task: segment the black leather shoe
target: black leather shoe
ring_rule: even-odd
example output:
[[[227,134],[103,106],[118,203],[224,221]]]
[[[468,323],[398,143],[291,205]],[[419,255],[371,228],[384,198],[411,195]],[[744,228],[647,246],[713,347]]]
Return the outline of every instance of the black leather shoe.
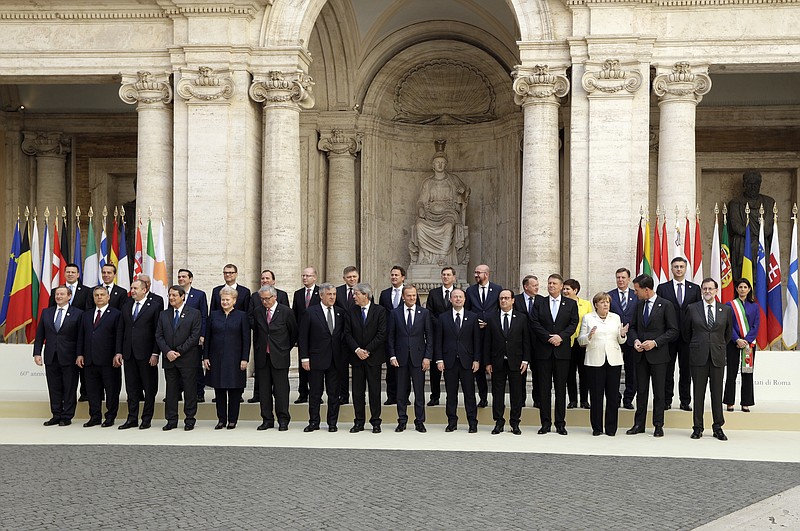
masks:
[[[694,428],[692,433],[690,437],[692,439],[700,439],[702,436],[702,430],[698,429],[699,428]]]
[[[381,429],[380,425],[374,425],[372,429],[372,433],[381,433],[382,430]]]
[[[141,430],[145,430],[150,428],[151,427],[151,423],[149,422],[143,422],[139,425],[139,429]]]
[[[448,424],[445,429],[445,432],[449,433],[457,430],[457,425],[453,424]]]
[[[660,427],[655,427],[654,432],[654,437],[662,437],[664,436],[664,432],[662,427],[658,426]]]
[[[307,396],[302,396],[298,397],[294,402],[294,404],[308,403],[308,396],[306,395]]]
[[[484,408],[488,406],[488,400],[486,399],[481,399],[477,405],[477,407],[482,408]]]
[[[395,432],[402,432],[406,430],[406,423],[398,423],[397,428],[396,426]]]
[[[58,422],[59,427],[60,426],[67,426],[71,425],[71,420],[65,419],[63,419]]]
[[[58,425],[60,421],[60,419],[54,417],[48,420],[43,423],[44,426],[51,426]]]
[[[342,405],[346,405],[350,403],[350,399],[348,398],[340,398],[339,403],[340,407]]]
[[[169,423],[162,427],[163,432],[164,431],[169,431],[177,428],[177,424],[176,424]]]
[[[266,421],[261,423],[257,428],[258,431],[263,431],[269,429],[274,428],[274,422],[268,422]]]
[[[279,424],[278,431],[287,431],[288,429],[288,424]]]
[[[692,407],[690,405],[686,404],[681,404],[680,407],[681,410],[690,412],[692,411]]]
[[[512,434],[517,435],[521,435],[522,433],[521,428],[520,430],[519,426],[512,426],[511,429]]]
[[[603,431],[599,430],[593,430],[592,432],[592,436],[599,436],[603,434]]]
[[[184,431],[191,431],[194,429],[195,425],[193,424],[185,424],[184,427]]]
[[[427,431],[426,427],[421,423],[417,424],[415,426],[416,431],[422,433],[426,433]]]
[[[385,405],[396,405],[396,400],[392,399],[388,399],[382,404]]]
[[[86,395],[82,395],[78,398],[78,402],[86,402],[88,401],[88,397]]]
[[[310,424],[306,426],[303,431],[306,433],[307,433],[319,430],[319,425],[311,424]]]
[[[504,424],[497,423],[490,433],[494,435],[502,433],[504,430]]]
[[[228,423],[226,429],[231,430],[236,428],[236,423]]]
[[[539,434],[546,434],[550,432],[551,430],[551,426],[543,426],[536,432]]]
[[[591,409],[591,407],[589,403],[587,402],[581,402],[580,405],[581,408],[584,409]]]
[[[626,431],[627,436],[628,435],[634,435],[642,433],[645,431],[643,427],[636,425],[633,426],[633,427]]]
[[[716,430],[715,430],[713,434],[715,438],[716,438],[721,441],[727,441],[728,439],[721,428]]]
[[[254,396],[251,398],[247,399],[247,403],[259,403],[261,398]]]
[[[225,422],[221,422],[221,421],[217,423],[214,428],[216,430],[220,430],[224,428],[226,424]]]
[[[98,419],[91,419],[82,425],[84,426],[82,427],[91,427],[102,424],[100,423],[102,422]]]
[[[629,410],[633,410],[634,408],[633,404],[631,403],[624,403],[623,406],[624,409]]]
[[[205,399],[204,395],[198,395],[197,398],[197,403],[205,403]]]
[[[427,402],[427,406],[438,406],[439,404],[439,399],[437,398],[432,398]]]
[[[568,408],[566,409],[574,409],[577,407],[577,403],[575,402],[569,402],[566,407]]]
[[[477,426],[470,426],[468,432],[469,433],[477,433],[478,429],[477,430]]]
[[[114,421],[113,419],[107,419],[102,422],[101,427],[109,427],[113,426],[115,422]]]
[[[119,430],[123,430],[137,427],[138,426],[138,422],[134,421],[126,421],[125,423],[121,424],[118,428]]]
[[[329,426],[328,428],[328,432],[333,433],[338,432],[338,427],[336,426]]]
[[[556,431],[559,435],[567,435],[568,433],[565,427],[558,427],[557,426]]]
[[[355,425],[348,431],[351,433],[356,433],[360,432],[364,430],[364,428],[363,426]]]

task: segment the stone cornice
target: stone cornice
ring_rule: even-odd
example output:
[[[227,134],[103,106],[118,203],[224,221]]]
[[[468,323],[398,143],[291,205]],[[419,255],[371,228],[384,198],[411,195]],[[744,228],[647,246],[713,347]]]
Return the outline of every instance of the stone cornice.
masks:
[[[693,73],[689,62],[682,61],[674,64],[671,73],[665,73],[657,75],[653,81],[653,92],[663,101],[681,100],[698,103],[702,100],[702,96],[708,93],[711,88],[711,79],[706,73]]]
[[[184,99],[190,101],[212,102],[216,100],[228,100],[234,95],[235,85],[231,77],[226,75],[227,71],[216,72],[211,67],[203,66],[198,69],[196,77],[192,78],[187,75],[178,82],[176,89],[177,93]]]
[[[584,74],[582,80],[582,85],[588,94],[603,94],[610,95],[617,94],[622,95],[635,93],[642,85],[643,78],[640,72],[635,69],[625,69],[618,59],[607,59],[600,66],[600,70],[595,70],[587,63],[587,70]]]
[[[55,157],[65,157],[70,150],[70,141],[60,132],[38,132],[24,131],[21,147],[22,151],[28,155]]]
[[[363,133],[354,131],[346,131],[342,129],[332,129],[328,134],[323,133],[318,143],[318,149],[327,152],[329,157],[340,155],[349,155],[354,156],[361,150],[362,146]]]
[[[95,7],[83,9],[66,6],[62,9],[54,7],[47,8],[27,9],[23,6],[16,6],[0,11],[0,20],[100,20],[131,19],[163,19],[178,16],[215,16],[222,15],[252,18],[256,16],[260,9],[260,4],[272,5],[272,0],[258,2],[251,0],[229,0],[225,3],[211,4],[202,1],[162,0],[155,0],[150,6],[143,6],[133,2],[117,1],[116,7]]]
[[[518,66],[512,73],[513,80],[514,102],[519,105],[536,102],[558,102],[558,98],[566,96],[570,88],[570,83],[565,75],[550,73],[548,64],[536,65],[531,69]]]
[[[314,83],[312,78],[300,70],[293,72],[287,72],[272,70],[265,75],[255,75],[249,90],[249,95],[254,101],[265,104],[279,104],[296,105],[302,109],[311,109],[315,103],[312,91]]]
[[[170,103],[173,97],[172,88],[169,82],[169,77],[166,73],[162,74],[153,74],[147,71],[140,71],[134,76],[123,76],[122,85],[119,90],[119,96],[125,103],[132,104],[137,103],[146,105],[160,103],[165,105]]]
[[[569,7],[574,7],[594,5],[634,4],[644,4],[669,7],[677,6],[681,7],[686,6],[717,6],[740,5],[757,5],[766,4],[789,5],[800,3],[800,0],[565,0],[565,4]]]

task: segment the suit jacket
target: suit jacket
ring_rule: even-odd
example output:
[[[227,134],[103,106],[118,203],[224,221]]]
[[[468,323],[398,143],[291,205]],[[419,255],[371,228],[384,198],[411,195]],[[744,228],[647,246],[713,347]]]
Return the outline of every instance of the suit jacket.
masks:
[[[652,364],[665,363],[670,361],[669,344],[679,336],[679,328],[674,306],[671,302],[657,296],[651,308],[648,323],[644,323],[643,315],[645,306],[645,300],[639,300],[628,333],[630,344],[634,344],[637,339],[641,342],[652,340],[656,341],[657,347],[649,351],[635,352],[635,362],[639,362],[644,354],[648,363]]]
[[[306,288],[302,287],[294,292],[293,297],[292,309],[297,323],[299,324],[302,320],[303,314],[306,312],[305,297]],[[310,307],[316,304],[320,305],[319,289],[319,285],[314,285],[312,294],[310,299],[309,306]]]
[[[631,321],[635,312],[638,301],[638,299],[632,287],[630,285],[627,291],[627,305],[625,310],[623,312],[620,300],[620,290],[616,288],[607,292],[610,298],[610,312],[614,313],[620,317],[622,325],[629,324]]]
[[[346,284],[336,287],[337,295],[336,299],[335,304],[336,305],[343,309],[348,310],[355,305],[354,300],[351,302],[348,301],[347,290],[348,288]],[[370,302],[373,303],[374,299],[370,296]]]
[[[386,310],[378,304],[370,303],[366,321],[365,323],[362,316],[362,308],[355,304],[346,312],[347,316],[345,331],[345,342],[349,350],[348,357],[351,364],[355,366],[365,364],[371,366],[382,365],[385,361],[385,343],[387,335],[387,323]],[[363,348],[370,353],[366,360],[361,360],[354,351],[358,348]]]
[[[520,312],[528,314],[532,319],[533,311],[529,312],[527,304],[527,296],[524,292],[519,294],[514,297],[514,309]],[[537,299],[544,298],[538,294],[534,296],[534,305]]]
[[[445,370],[451,369],[460,364],[463,368],[471,370],[473,361],[481,362],[482,356],[482,347],[480,339],[480,329],[477,322],[477,314],[462,309],[462,320],[460,329],[456,327],[452,311],[443,313],[439,315],[435,333],[436,337],[435,341],[434,354],[436,362],[443,361]]]
[[[705,303],[702,301],[691,304],[688,308],[683,323],[683,338],[689,344],[690,364],[696,366],[705,365],[710,357],[715,367],[726,367],[726,344],[730,340],[733,329],[733,314],[730,306],[715,302],[713,306],[715,319],[712,327],[708,326]]]
[[[94,309],[85,311],[82,316],[82,320],[78,335],[77,356],[84,356],[84,365],[89,366],[111,366],[115,355],[122,352],[122,345],[123,331],[120,311],[108,305],[102,314],[96,326],[94,324],[97,311]]]
[[[489,317],[487,321],[486,334],[484,334],[483,356],[485,365],[500,365],[506,357],[511,368],[518,368],[523,361],[530,363],[531,359],[530,346],[530,329],[527,314],[513,310],[507,335],[503,330],[503,314],[499,309],[496,314]]]
[[[128,293],[122,288],[114,284],[109,294],[109,306],[119,310],[121,309],[124,303],[128,298]],[[93,287],[87,292],[86,307],[87,311],[96,307],[93,299]]]
[[[394,310],[392,298],[392,293],[394,288],[390,287],[385,289],[380,293],[379,299],[379,303],[388,313]],[[403,306],[404,302],[402,298],[402,286],[401,289],[401,293],[398,306]],[[420,303],[418,297],[416,304],[417,307],[422,307]]]
[[[655,291],[657,295],[671,302],[674,307],[679,329],[683,329],[683,322],[686,311],[690,304],[701,301],[702,299],[700,287],[696,284],[685,279],[684,284],[685,288],[684,292],[683,303],[678,306],[675,290],[675,283],[674,279],[666,283],[660,284]],[[678,339],[681,339],[680,333]]]
[[[260,309],[251,312],[253,335],[254,358],[256,369],[266,368],[268,361],[274,369],[288,369],[290,365],[290,353],[298,338],[298,327],[292,310],[285,305],[277,304],[268,325],[266,318],[266,309],[262,305]],[[269,345],[269,353],[266,352]]]
[[[185,305],[198,310],[201,316],[201,337],[205,337],[206,329],[206,324],[209,313],[209,308],[206,293],[203,291],[192,287],[185,299]]]
[[[542,297],[534,301],[533,312],[531,326],[535,336],[534,347],[534,354],[537,359],[546,359],[552,356],[557,359],[571,359],[571,345],[570,338],[575,332],[579,321],[578,304],[573,300],[561,295],[560,305],[554,322],[552,317],[550,305],[550,297]],[[547,341],[552,334],[560,335],[562,341],[559,346],[554,346]]]
[[[238,294],[234,307],[235,310],[243,311],[246,313],[250,311],[251,297],[250,289],[238,283],[236,289]],[[226,285],[221,285],[213,288],[210,304],[210,312],[217,310],[222,310],[220,302],[220,291]]]
[[[54,323],[57,307],[53,306],[42,310],[37,329],[34,345],[33,356],[42,355],[42,350],[44,346],[43,360],[45,364],[53,364],[57,363],[62,366],[74,365],[77,354],[77,346],[79,331],[82,320],[82,310],[71,306],[67,308],[62,317],[62,323],[60,329],[56,332]]]
[[[578,338],[578,343],[586,347],[585,360],[585,366],[602,367],[607,360],[610,366],[623,366],[623,355],[620,345],[627,339],[620,335],[620,330],[622,325],[620,316],[610,311],[605,319],[601,319],[595,311],[583,317]],[[596,327],[596,331],[590,340],[588,336],[591,330]]]
[[[159,317],[163,309],[163,299],[158,295],[148,292],[141,304],[136,321],[133,320],[133,310],[136,302],[132,297],[126,301],[121,310],[121,318],[123,329],[122,349],[123,359],[128,360],[132,359],[145,360],[154,354],[158,355],[159,350],[155,340]]]
[[[252,292],[250,305],[249,307],[251,311],[257,308],[263,308],[258,290],[258,289]],[[287,292],[286,291],[275,288],[277,294],[276,299],[278,303],[286,306],[290,306]]]
[[[343,355],[343,346],[346,317],[346,312],[340,308],[334,306],[331,310],[334,317],[334,330],[332,334],[329,330],[326,317],[321,304],[317,303],[307,309],[299,325],[299,332],[298,343],[300,360],[309,359],[311,370],[328,370],[332,364],[343,367],[347,360]]]
[[[387,315],[387,331],[388,335],[387,348],[387,361],[394,357],[400,366],[410,365],[414,367],[421,367],[423,359],[431,360],[433,356],[433,344],[434,340],[430,312],[426,309],[415,305],[413,309],[414,317],[412,326],[409,330],[406,323],[407,313],[407,306],[403,303]]]
[[[426,304],[426,309],[428,309],[434,322],[434,328],[438,322],[438,317],[443,313],[453,308],[449,300],[445,300],[443,290],[443,286],[439,286],[429,292]],[[451,294],[455,286],[451,286],[450,290]]]
[[[206,384],[214,388],[229,389],[243,389],[246,385],[246,371],[241,370],[241,361],[248,361],[250,352],[250,326],[248,314],[242,311],[233,309],[226,317],[224,310],[219,310],[211,312],[208,320],[202,358],[211,360],[210,370],[206,376]]]
[[[91,295],[91,288],[85,286],[78,282],[76,286],[75,293],[71,302],[70,305],[82,311],[87,308],[87,304],[91,303],[90,307],[94,307],[93,297]],[[55,293],[52,289],[49,301],[48,306],[51,307],[56,305],[55,298]]]
[[[484,321],[488,321],[488,317],[493,316],[495,312],[499,311],[499,294],[502,289],[501,285],[489,282],[486,294],[485,302],[481,303],[481,292],[479,284],[474,284],[468,287],[466,291],[466,297],[465,308],[477,314],[479,319]]]
[[[173,328],[175,308],[170,307],[160,313],[156,334],[156,342],[163,355],[162,365],[165,369],[174,367],[189,368],[198,366],[200,362],[200,353],[199,340],[201,336],[202,321],[200,311],[185,304],[180,314],[177,327]],[[165,355],[171,350],[178,351],[182,355],[174,361],[169,361]]]

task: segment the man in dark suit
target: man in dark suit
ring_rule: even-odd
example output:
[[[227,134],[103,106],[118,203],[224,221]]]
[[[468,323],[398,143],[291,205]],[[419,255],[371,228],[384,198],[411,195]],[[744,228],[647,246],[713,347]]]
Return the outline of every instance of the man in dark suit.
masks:
[[[397,368],[397,396],[402,397],[409,396],[409,382],[413,386],[414,396],[415,430],[424,434],[427,430],[424,425],[425,419],[424,379],[425,372],[430,368],[430,362],[433,356],[433,333],[431,319],[428,310],[417,305],[417,290],[412,284],[404,287],[402,293],[403,303],[387,315],[388,351],[388,363]],[[398,425],[395,432],[405,431],[408,419],[406,401],[400,400],[397,405],[398,417]]]
[[[360,280],[360,274],[357,267],[351,265],[344,268],[343,275],[344,284],[337,287],[337,292],[336,305],[348,311],[354,304],[354,291],[356,286]]]
[[[262,423],[257,429],[264,430],[274,427],[275,417],[278,419],[279,431],[286,431],[290,422],[289,403],[289,384],[288,377],[291,350],[298,340],[298,329],[293,312],[289,307],[277,303],[277,296],[275,288],[271,286],[262,286],[258,291],[261,301],[261,309],[251,312],[253,335],[254,358],[256,369],[263,391],[260,395],[260,407]],[[273,396],[274,398],[274,416],[273,413]]]
[[[435,334],[439,316],[452,308],[450,296],[454,288],[454,284],[456,280],[456,275],[454,267],[446,266],[440,272],[442,282],[442,286],[433,289],[429,292],[426,304],[426,307],[431,314],[431,317]],[[432,406],[439,405],[441,390],[441,384],[442,374],[437,364],[432,364],[430,371],[430,386],[431,390],[430,399],[427,405]]]
[[[346,316],[344,310],[335,306],[336,288],[332,284],[326,283],[319,287],[321,303],[310,306],[305,313],[299,325],[298,347],[300,360],[303,367],[309,373],[309,423],[304,432],[317,431],[320,427],[320,407],[322,400],[323,386],[327,389],[327,421],[329,433],[338,431],[339,398],[338,365],[349,363],[344,355],[343,342]]]
[[[405,269],[399,265],[394,265],[390,272],[390,280],[391,286],[385,289],[380,293],[379,304],[387,311],[387,315],[391,313],[394,309],[402,305],[403,300],[402,295],[406,273]],[[397,368],[389,362],[386,366],[386,374],[385,378],[387,399],[383,405],[393,405],[397,403],[396,393],[397,391]]]
[[[540,413],[541,427],[537,433],[542,434],[548,433],[551,429],[551,390],[555,388],[555,425],[557,433],[567,436],[566,423],[566,389],[571,351],[570,339],[578,324],[578,309],[576,301],[562,295],[563,281],[561,275],[553,273],[549,276],[547,285],[548,297],[535,300],[532,319],[532,326],[535,336],[533,351],[536,361],[540,394]]]
[[[629,325],[635,312],[638,300],[634,291],[630,287],[630,271],[626,268],[618,268],[615,274],[617,288],[607,292],[610,297],[610,311],[620,316],[622,326]],[[634,409],[632,403],[637,389],[636,362],[635,364],[636,354],[630,339],[620,346],[622,347],[625,377],[625,388],[621,398],[621,402],[624,408],[630,410]]]
[[[83,427],[89,427],[101,424],[103,395],[106,399],[106,412],[102,427],[109,427],[113,425],[118,411],[121,377],[122,327],[120,311],[109,305],[110,296],[106,287],[101,285],[93,288],[94,309],[84,312],[78,336],[77,356],[76,364],[85,370],[87,393],[89,400],[89,419]]]
[[[122,288],[116,285],[114,281],[116,275],[117,269],[111,262],[103,266],[101,270],[102,283],[101,286],[105,287],[109,294],[109,306],[119,310],[122,306],[128,297],[128,293]],[[95,306],[93,299],[87,299],[87,309],[93,309]]]
[[[654,437],[663,437],[664,409],[664,392],[667,368],[669,361],[669,342],[674,340],[679,333],[678,324],[673,305],[655,294],[653,278],[643,273],[634,279],[634,289],[639,301],[629,328],[628,337],[632,338],[636,356],[637,376],[638,382],[636,410],[633,427],[625,433],[632,436],[644,432],[651,382],[653,389],[653,415]]]
[[[200,311],[185,305],[185,290],[179,285],[174,285],[168,290],[169,308],[160,314],[156,334],[156,343],[163,356],[162,363],[166,381],[166,395],[165,416],[168,423],[161,429],[168,431],[176,428],[178,424],[178,380],[182,381],[184,389],[188,391],[196,388],[197,367],[200,362],[201,353],[199,345],[202,323]],[[189,431],[194,429],[197,406],[197,395],[187,391],[184,395],[184,430]]]
[[[179,285],[185,290],[185,303],[187,307],[196,309],[200,312],[201,318],[201,333],[199,342],[199,346],[201,351],[201,359],[197,369],[196,384],[197,402],[204,402],[205,379],[202,364],[202,350],[204,343],[206,328],[206,323],[209,312],[209,306],[207,300],[206,292],[193,287],[193,275],[190,270],[182,268],[178,270],[177,280]],[[179,386],[179,395],[183,391],[182,380],[178,380]],[[150,282],[148,277],[144,278],[149,290]],[[141,280],[142,275],[138,276]]]
[[[65,272],[66,286],[70,293],[69,304],[71,308],[75,308],[84,311],[87,307],[92,308],[94,304],[90,293],[92,289],[81,284],[79,278],[79,266],[74,263],[68,263],[65,267]],[[80,389],[78,401],[83,402],[88,400],[86,395],[85,382],[82,369],[78,369],[77,373],[80,384]],[[49,307],[56,306],[55,294],[55,290],[50,295]]]
[[[267,286],[275,286],[275,273],[268,269],[261,271],[260,282],[260,287]],[[253,403],[260,402],[260,381],[259,383],[257,372],[254,372],[253,398],[248,399],[248,403]],[[249,307],[253,311],[261,308],[261,300],[257,289],[251,296],[251,301]],[[288,295],[285,291],[275,288],[277,295],[277,302],[288,307],[290,305]]]
[[[306,267],[302,272],[302,281],[303,287],[294,292],[293,297],[292,309],[294,314],[296,323],[300,323],[307,308],[320,303],[319,289],[316,285],[317,275],[317,271],[315,267]],[[309,394],[308,373],[299,362],[298,373],[298,389],[299,397],[295,401],[296,404],[307,402]],[[349,399],[349,391],[346,387],[348,382],[340,382],[340,404],[343,396],[345,396]]]
[[[722,403],[724,369],[726,365],[726,345],[732,336],[733,326],[733,314],[730,306],[715,301],[718,287],[716,280],[707,277],[701,284],[703,301],[691,304],[688,308],[683,323],[685,340],[689,343],[692,377],[694,385],[693,439],[700,439],[704,428],[704,402],[707,383],[710,382],[713,423],[713,437],[725,441],[727,437],[722,430],[724,422]]]
[[[498,434],[504,431],[505,394],[506,382],[508,383],[510,398],[510,422],[512,434],[518,435],[522,433],[519,426],[525,393],[524,385],[526,372],[530,363],[530,327],[527,314],[513,310],[514,296],[512,290],[504,289],[499,292],[499,310],[496,315],[488,316],[487,326],[484,335],[483,355],[486,372],[491,376],[493,401],[492,409],[495,425],[491,434]]]
[[[43,310],[38,323],[33,353],[34,361],[39,367],[44,363],[52,417],[43,424],[47,426],[57,425],[64,426],[70,425],[75,413],[78,378],[78,369],[76,365],[76,350],[82,315],[82,310],[76,307],[70,307],[69,302],[71,293],[67,287],[62,285],[53,290],[54,305]],[[44,355],[41,354],[44,346]]]
[[[119,429],[127,429],[139,426],[138,417],[140,396],[144,395],[144,404],[140,429],[148,429],[151,425],[158,386],[158,374],[157,370],[159,351],[155,338],[159,317],[163,309],[163,299],[149,291],[149,284],[143,280],[141,276],[131,284],[131,296],[122,307],[121,314],[123,335],[121,356],[123,361],[125,381],[127,393],[128,414],[126,422],[120,425]]]
[[[490,270],[488,265],[482,264],[476,267],[474,271],[475,284],[468,287],[466,291],[466,309],[477,314],[479,326],[482,330],[486,327],[488,317],[493,316],[498,310],[498,296],[502,287],[497,284],[490,282]],[[477,407],[486,407],[488,403],[488,387],[486,375],[482,367],[475,375],[477,388],[480,399]]]
[[[539,281],[537,277],[533,275],[526,275],[522,281],[523,292],[515,296],[514,301],[514,309],[528,315],[529,323],[531,326],[530,335],[532,344],[535,338],[535,334],[532,327],[533,306],[537,298],[543,298],[538,294],[539,288]],[[532,393],[533,407],[540,408],[540,399],[535,357],[533,354],[533,343],[531,346],[531,364],[528,371],[531,375]]]
[[[477,433],[477,406],[474,389],[474,373],[480,369],[482,353],[482,348],[477,320],[477,315],[464,309],[466,296],[463,290],[455,287],[448,296],[452,305],[451,310],[440,314],[435,329],[436,338],[434,352],[436,363],[444,376],[447,396],[446,401],[446,412],[448,423],[445,432],[454,432],[457,428],[458,387],[460,382],[464,398],[464,404],[469,426],[469,433]]]
[[[687,268],[687,262],[685,258],[678,256],[671,260],[672,281],[659,285],[656,291],[657,295],[669,301],[673,304],[678,323],[678,328],[682,329],[685,312],[689,305],[701,300],[700,288],[696,284],[685,279]],[[688,343],[679,335],[669,344],[670,357],[669,364],[667,368],[665,390],[665,409],[671,409],[672,399],[674,395],[674,376],[676,360],[679,366],[679,388],[680,409],[691,412],[691,375]]]
[[[233,264],[226,264],[223,269],[223,273],[225,284],[214,287],[212,291],[210,306],[210,312],[222,309],[220,303],[220,291],[223,287],[228,286],[236,290],[238,295],[234,309],[243,311],[248,313],[250,309],[251,299],[251,293],[248,287],[237,284],[238,272],[237,266]]]
[[[360,283],[354,287],[354,304],[347,313],[345,340],[349,354],[349,361],[353,368],[353,378],[352,385],[354,416],[354,425],[349,432],[354,433],[363,431],[366,417],[365,404],[366,389],[369,388],[370,420],[373,433],[381,433],[381,392],[380,379],[382,365],[385,361],[385,343],[387,335],[387,323],[386,312],[382,307],[371,302],[372,290],[370,284]]]

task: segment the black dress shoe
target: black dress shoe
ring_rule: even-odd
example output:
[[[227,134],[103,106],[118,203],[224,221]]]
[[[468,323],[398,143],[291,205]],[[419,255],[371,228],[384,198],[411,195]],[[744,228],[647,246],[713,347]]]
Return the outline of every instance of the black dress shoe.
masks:
[[[67,419],[63,419],[59,421],[58,425],[61,426],[68,426],[72,424],[71,420]]]
[[[580,407],[583,409],[591,409],[591,407],[589,403],[584,401],[580,403]]]
[[[340,398],[339,405],[345,405],[349,404],[350,401],[349,398]]]
[[[306,426],[303,431],[306,433],[307,433],[319,430],[319,425],[311,424],[310,424]]]
[[[700,439],[702,436],[702,430],[698,429],[699,428],[694,428],[692,433],[690,437],[692,439]]]
[[[151,423],[149,422],[143,422],[139,425],[139,429],[141,430],[145,430],[150,428],[151,427]]]
[[[51,426],[58,425],[60,421],[60,419],[54,417],[48,420],[43,423],[44,426]]]
[[[205,399],[204,395],[198,395],[197,398],[197,403],[205,403]]]
[[[396,400],[392,399],[388,399],[382,404],[385,405],[394,405],[397,403]]]
[[[448,424],[445,429],[445,432],[449,433],[457,430],[457,425],[453,424]]]
[[[110,427],[114,425],[114,419],[108,419],[104,421],[103,421],[101,425],[101,427]]]
[[[577,407],[577,403],[575,402],[569,402],[566,407],[568,409],[574,409]]]
[[[477,433],[478,429],[477,430],[477,426],[470,426],[468,430],[468,433]]]
[[[728,439],[721,428],[716,430],[715,430],[713,434],[715,438],[716,438],[721,441],[727,441]]]
[[[247,399],[247,403],[259,403],[261,398],[254,396],[251,398]]]
[[[593,430],[592,432],[592,436],[599,436],[603,434],[603,431],[599,430]]]
[[[194,429],[195,425],[193,424],[185,424],[184,427],[184,431],[191,431]]]
[[[220,430],[224,428],[226,424],[226,423],[221,421],[217,423],[214,428],[216,430]]]
[[[78,398],[78,402],[86,402],[88,401],[88,397],[86,395],[82,395]]]
[[[331,433],[338,432],[338,427],[336,426],[329,426],[327,431]]]
[[[137,427],[138,426],[138,422],[134,421],[126,421],[125,423],[121,424],[118,428],[119,430],[123,430]]]
[[[681,404],[680,407],[681,410],[690,412],[692,411],[692,407],[690,405],[686,404]]]
[[[519,426],[512,426],[511,429],[512,434],[517,435],[521,435],[522,433],[521,428],[520,430]]]
[[[427,431],[426,427],[421,423],[417,424],[415,424],[415,428],[417,432],[424,433],[428,432]]]
[[[504,430],[504,424],[497,423],[490,433],[494,435],[502,433]]]
[[[634,435],[642,433],[645,431],[643,427],[636,425],[633,426],[633,427],[626,431],[627,436],[628,435]]]
[[[382,430],[381,429],[380,425],[374,425],[372,429],[372,433],[381,433]]]
[[[212,403],[216,403],[217,401],[216,397],[212,398]]]
[[[654,437],[662,437],[664,436],[664,432],[662,427],[658,426],[659,427],[655,427],[654,432]]]
[[[351,433],[356,433],[360,432],[364,430],[364,427],[359,425],[355,425],[348,431]]]
[[[102,424],[100,423],[102,422],[98,419],[91,419],[82,425],[84,426],[82,427],[91,427]]]
[[[226,429],[231,430],[236,428],[236,423],[228,423]]]
[[[302,396],[298,397],[294,402],[294,404],[308,403],[308,396],[306,395],[307,396]]]
[[[259,431],[263,431],[269,429],[274,428],[274,422],[269,422],[265,421],[257,427],[258,432]]]
[[[629,402],[623,404],[623,408],[629,410],[633,410],[634,408],[633,404]]]
[[[477,405],[477,407],[482,408],[484,408],[488,406],[488,400],[486,399],[481,399]]]
[[[164,431],[169,431],[177,428],[177,424],[169,423],[162,427],[163,432]]]
[[[565,427],[558,427],[557,426],[556,431],[559,435],[567,435],[568,433]]]
[[[398,423],[397,428],[396,426],[395,432],[399,432],[398,433],[402,432],[406,430],[406,423]]]
[[[279,424],[278,431],[287,431],[288,429],[288,424]]]
[[[432,398],[427,402],[427,406],[438,406],[439,404],[439,399],[437,398]]]

